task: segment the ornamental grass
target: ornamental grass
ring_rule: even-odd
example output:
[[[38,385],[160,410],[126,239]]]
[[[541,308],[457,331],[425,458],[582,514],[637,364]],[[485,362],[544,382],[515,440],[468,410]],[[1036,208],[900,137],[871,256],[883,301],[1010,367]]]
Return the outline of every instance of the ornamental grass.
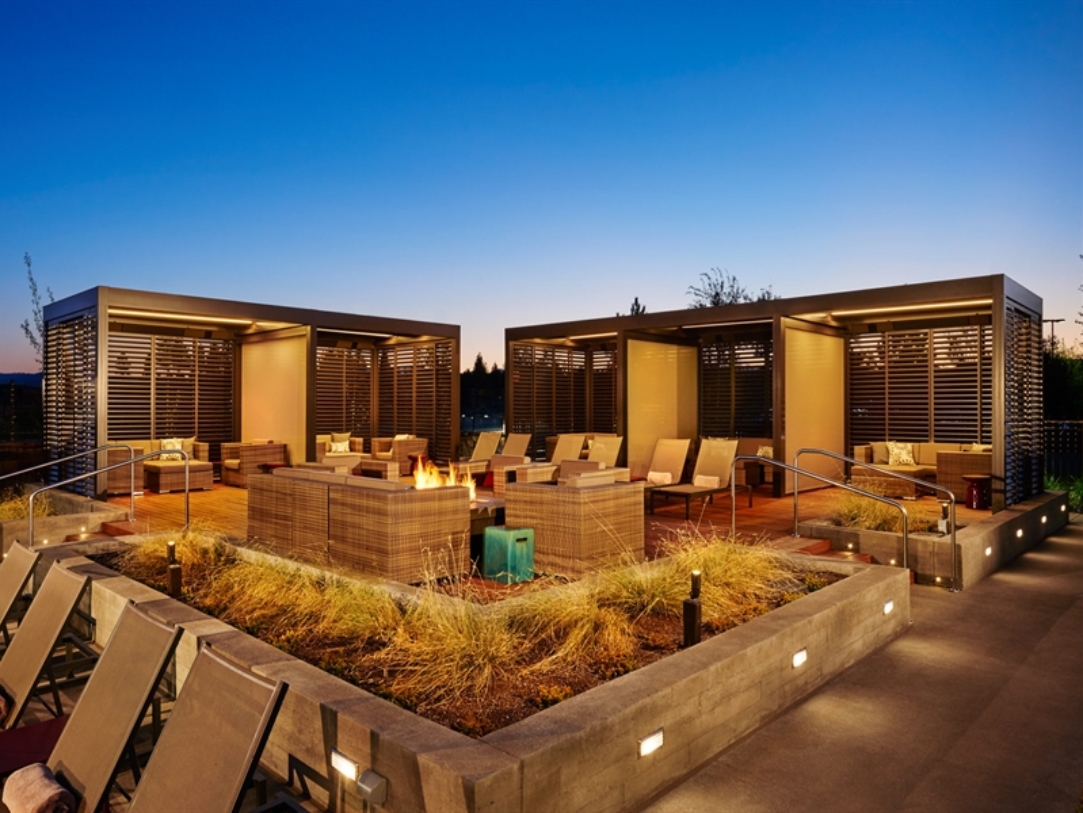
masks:
[[[827,582],[806,579],[784,558],[762,546],[734,544],[718,536],[683,536],[670,542],[665,558],[649,563],[631,562],[600,571],[595,577],[555,588],[530,590],[514,600],[487,604],[471,600],[471,580],[462,580],[454,597],[433,585],[396,597],[377,586],[341,578],[279,559],[244,557],[214,532],[196,525],[183,534],[148,536],[121,555],[115,566],[132,578],[163,589],[167,570],[167,542],[172,540],[184,575],[184,598],[207,613],[311,663],[423,714],[428,712],[473,735],[494,727],[476,719],[477,710],[492,702],[493,693],[521,691],[535,707],[547,706],[589,686],[584,674],[596,683],[641,666],[643,636],[658,636],[657,624],[672,622],[679,628],[682,603],[688,596],[691,570],[701,571],[703,617],[707,633],[720,632],[816,589]],[[471,710],[463,724],[438,710],[451,706]]]
[[[10,489],[0,493],[0,522],[5,521],[27,519],[29,515],[29,495]],[[34,517],[41,517],[52,516],[56,514],[56,510],[50,501],[47,492],[36,496],[34,503]]]

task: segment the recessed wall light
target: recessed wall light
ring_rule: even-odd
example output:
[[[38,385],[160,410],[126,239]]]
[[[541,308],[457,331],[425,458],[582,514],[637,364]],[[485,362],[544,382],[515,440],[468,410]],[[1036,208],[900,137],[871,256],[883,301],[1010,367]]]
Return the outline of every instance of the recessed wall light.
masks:
[[[792,664],[793,668],[797,668],[801,666],[806,662],[808,657],[807,648],[802,648],[793,654],[792,659]]]
[[[658,750],[664,744],[664,728],[660,728],[638,741],[638,751],[639,757],[644,757]]]
[[[352,760],[336,749],[331,748],[331,767],[345,778],[354,782],[357,780],[359,772],[359,766],[357,762]]]
[[[1023,529],[1019,528],[1016,532],[1017,539],[1018,538],[1023,538],[1024,534]]]
[[[1047,522],[1047,517],[1046,515],[1042,515],[1041,519],[1041,523],[1044,524],[1048,523]]]
[[[992,548],[991,546],[987,546],[984,551],[986,557],[987,556],[991,556],[992,552]]]
[[[883,615],[888,615],[893,612],[894,606],[894,601],[889,599],[884,603],[883,608]]]

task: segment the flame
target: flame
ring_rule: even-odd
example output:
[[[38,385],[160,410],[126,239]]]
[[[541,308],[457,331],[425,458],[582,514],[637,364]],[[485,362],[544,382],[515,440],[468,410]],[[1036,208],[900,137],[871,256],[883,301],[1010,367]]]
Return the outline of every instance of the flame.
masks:
[[[460,476],[456,476],[455,465],[451,464],[447,475],[442,474],[436,466],[430,461],[426,461],[424,465],[416,469],[414,475],[416,489],[425,489],[459,485],[469,489],[469,498],[471,502],[476,501],[476,484],[473,477],[467,472],[463,472]]]

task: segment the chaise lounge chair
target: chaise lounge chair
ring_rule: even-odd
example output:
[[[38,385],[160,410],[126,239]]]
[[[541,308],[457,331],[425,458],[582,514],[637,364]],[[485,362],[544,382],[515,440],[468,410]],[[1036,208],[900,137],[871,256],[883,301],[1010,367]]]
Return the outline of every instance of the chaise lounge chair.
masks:
[[[40,552],[33,551],[17,543],[12,545],[0,564],[0,628],[5,649],[12,639],[8,629],[8,621],[40,557]]]
[[[29,701],[34,694],[43,673],[49,674],[57,715],[62,713],[60,697],[49,667],[52,655],[63,635],[69,619],[89,584],[89,577],[72,572],[57,563],[52,566],[36,594],[19,627],[0,660],[0,690],[6,710],[0,709],[0,730],[12,729],[18,724]]]
[[[591,443],[587,459],[592,462],[600,461],[604,468],[612,468],[616,466],[623,440],[623,436],[596,436]]]
[[[469,460],[456,463],[454,467],[457,474],[468,473],[472,475],[479,475],[487,473],[491,457],[495,454],[501,438],[501,431],[484,431],[479,433],[474,449]]]
[[[649,490],[659,486],[673,485],[681,482],[690,443],[690,439],[671,439],[663,438],[657,440],[646,478],[645,489]]]
[[[506,438],[500,453],[503,455],[517,457],[528,456],[528,449],[531,433],[509,433]]]
[[[710,502],[715,494],[723,493],[729,488],[733,461],[736,454],[737,440],[706,439],[701,442],[693,477],[691,483],[655,487],[651,490],[649,500],[650,511],[653,515],[656,494],[664,496],[667,500],[671,497],[682,497],[685,502],[685,519],[690,519],[690,503],[692,499],[699,498]],[[751,487],[748,488],[751,502]]]
[[[77,804],[74,813],[93,813],[108,790],[124,750],[141,722],[182,633],[181,628],[167,626],[151,618],[134,604],[127,604],[124,609],[81,696],[71,715],[0,732],[0,775],[39,762],[45,763],[57,780],[71,792]]]
[[[280,681],[270,681],[232,664],[205,644],[195,660],[131,801],[129,813],[169,813],[173,811],[199,811],[203,813],[234,813],[238,810],[284,695],[286,684]]]

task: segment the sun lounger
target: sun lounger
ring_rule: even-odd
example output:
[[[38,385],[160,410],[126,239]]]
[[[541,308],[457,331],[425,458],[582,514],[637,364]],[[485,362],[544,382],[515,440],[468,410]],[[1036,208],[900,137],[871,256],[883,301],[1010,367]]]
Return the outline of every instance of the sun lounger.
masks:
[[[701,442],[696,465],[691,483],[656,487],[651,490],[649,499],[650,513],[654,511],[655,496],[660,495],[666,498],[679,497],[684,499],[686,519],[690,519],[690,503],[692,499],[712,500],[715,494],[725,492],[729,487],[733,460],[736,454],[737,440],[706,439]],[[751,502],[751,487],[749,493]]]
[[[12,545],[0,564],[0,628],[5,649],[10,642],[10,634],[7,626],[9,618],[25,587],[40,557],[40,553],[16,543]]]
[[[231,813],[239,808],[243,793],[250,779],[283,697],[285,684],[264,679],[234,665],[205,645],[197,656],[132,798],[128,813],[169,813],[173,811],[199,811],[203,813]]]
[[[500,454],[510,456],[528,456],[528,449],[531,433],[509,433],[506,438]]]
[[[502,436],[500,431],[484,431],[479,433],[474,449],[469,460],[454,464],[455,471],[460,475],[465,473],[481,475],[488,471],[490,459],[496,451]]]
[[[591,443],[587,460],[592,461],[601,461],[605,468],[612,468],[616,466],[623,440],[623,436],[596,436]]]
[[[120,759],[139,725],[171,658],[182,631],[154,620],[132,603],[124,609],[83,692],[70,716],[0,732],[0,775],[36,762],[44,762],[55,777],[75,797],[77,813],[93,813],[108,790]],[[14,809],[5,790],[5,805]],[[40,756],[40,749],[47,745],[47,750]]]
[[[71,615],[89,584],[90,578],[54,564],[48,573],[11,641],[0,660],[0,691],[6,696],[8,708],[5,713],[0,713],[0,729],[10,729],[17,725],[44,672],[48,671],[49,661],[64,632]],[[61,713],[59,693],[50,675],[57,714]]]
[[[551,458],[548,462],[559,466],[562,461],[567,459],[578,460],[582,451],[585,441],[585,434],[560,434],[558,438]]]
[[[665,438],[657,440],[646,478],[645,489],[649,490],[659,486],[673,485],[681,482],[690,443],[690,439],[672,439]]]

